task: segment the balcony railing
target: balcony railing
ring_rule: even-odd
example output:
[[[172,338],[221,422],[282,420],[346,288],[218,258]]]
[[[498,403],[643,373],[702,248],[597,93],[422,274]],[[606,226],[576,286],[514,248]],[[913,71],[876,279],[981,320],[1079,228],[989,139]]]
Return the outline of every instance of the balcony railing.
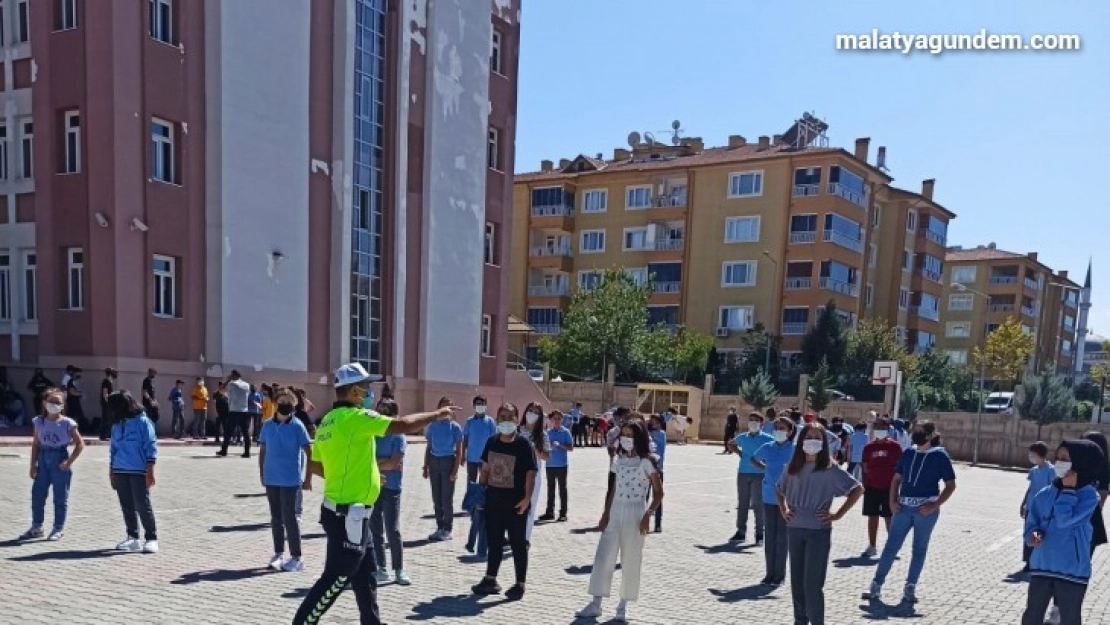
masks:
[[[790,336],[805,335],[808,329],[808,323],[786,323],[784,322],[782,326],[782,334],[785,336]]]
[[[679,207],[685,207],[687,204],[687,195],[664,195],[662,196],[656,196],[651,199],[651,206],[656,208]]]
[[[946,236],[937,233],[927,228],[923,228],[919,231],[919,235],[924,237],[927,240],[942,246],[946,246]]]
[[[569,289],[567,285],[529,285],[529,296],[534,297],[562,297],[569,295]]]
[[[785,282],[785,290],[806,290],[812,288],[812,279],[808,277],[803,278],[787,278]]]
[[[573,207],[569,205],[561,204],[555,205],[533,205],[531,209],[533,217],[570,217],[573,213]]]
[[[922,268],[919,273],[925,278],[938,283],[942,283],[942,274],[938,272]]]
[[[823,277],[819,281],[819,288],[846,295],[853,297],[858,297],[859,293],[859,289],[858,285],[845,282],[833,278]]]
[[[654,293],[670,293],[672,294],[681,292],[681,282],[674,281],[672,282],[654,282]]]
[[[849,249],[858,253],[862,253],[863,249],[863,242],[859,240],[854,239],[839,232],[835,231],[826,230],[822,239],[826,242],[831,242],[835,244]]]
[[[1026,306],[1022,305],[1021,310],[1022,314],[1029,317],[1034,318],[1036,317],[1036,306]]]
[[[1024,287],[1034,292],[1039,292],[1040,288],[1040,284],[1036,280],[1028,278],[1025,278],[1023,281]]]
[[[866,194],[857,192],[846,187],[838,183],[829,183],[827,189],[829,194],[838,196],[862,208],[867,208],[867,201],[868,199]]]
[[[572,254],[569,244],[562,246],[542,246],[530,248],[530,256],[535,257],[570,257]]]
[[[1011,304],[992,304],[988,306],[988,311],[992,313],[1010,313],[1015,311],[1015,305]]]
[[[649,248],[658,251],[681,251],[684,246],[684,239],[660,239],[650,243]]]
[[[1018,279],[1016,276],[991,276],[989,280],[991,285],[1012,285],[1017,283]]]
[[[806,197],[819,195],[820,191],[820,184],[803,184],[801,185],[794,185],[793,194],[796,197]]]
[[[561,329],[560,325],[546,324],[542,325],[531,325],[536,335],[557,335],[561,333]]]
[[[816,231],[792,231],[790,234],[790,244],[814,243],[816,240]]]
[[[920,305],[914,305],[909,308],[909,313],[923,318],[935,321],[939,321],[939,311],[919,306]]]

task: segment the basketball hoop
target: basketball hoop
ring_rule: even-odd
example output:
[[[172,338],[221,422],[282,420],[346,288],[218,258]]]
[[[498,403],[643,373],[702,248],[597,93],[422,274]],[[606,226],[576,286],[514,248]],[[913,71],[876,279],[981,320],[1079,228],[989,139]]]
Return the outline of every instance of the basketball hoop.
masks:
[[[876,386],[887,386],[888,384],[889,378],[885,377],[878,377],[876,378],[872,378],[872,384]]]

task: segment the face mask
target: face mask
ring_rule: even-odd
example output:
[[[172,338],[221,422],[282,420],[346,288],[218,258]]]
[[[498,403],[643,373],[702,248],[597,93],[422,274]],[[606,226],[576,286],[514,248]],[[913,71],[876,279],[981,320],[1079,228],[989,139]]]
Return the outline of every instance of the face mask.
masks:
[[[928,435],[923,432],[914,432],[912,435],[912,440],[913,444],[918,445],[924,445],[929,439]]]
[[[1072,467],[1072,463],[1068,461],[1058,461],[1054,466],[1055,472],[1058,478],[1064,478],[1067,473],[1071,471]]]
[[[824,441],[813,439],[807,439],[803,441],[803,451],[807,454],[815,455],[821,452],[824,445]]]
[[[761,423],[753,421],[748,423],[748,429],[750,433],[755,433],[759,432],[761,428]]]
[[[503,421],[497,424],[497,428],[500,433],[504,435],[510,435],[516,432],[516,426],[513,422],[509,421]]]
[[[62,404],[52,403],[49,402],[45,404],[45,408],[48,413],[54,415],[60,414],[62,412],[63,408]]]
[[[875,430],[874,435],[876,439],[881,440],[888,438],[888,430]]]
[[[633,449],[634,445],[634,439],[630,437],[620,437],[620,444],[621,448],[625,451],[629,451]]]
[[[474,408],[475,414],[482,415],[486,414],[486,405],[475,405]]]
[[[529,425],[533,425],[537,422],[539,418],[539,414],[532,412],[526,413],[526,421]]]
[[[364,409],[371,410],[375,405],[375,395],[372,389],[366,389],[366,395],[362,402],[362,406]]]
[[[1034,454],[1029,454],[1029,460],[1030,464],[1036,465],[1039,464],[1039,457]]]
[[[773,433],[774,438],[777,443],[782,443],[786,441],[788,437],[788,432],[780,430],[775,430]]]
[[[292,404],[288,404],[282,403],[283,404],[278,404],[277,409],[278,414],[285,416],[291,415],[294,411],[294,407]]]
[[[205,386],[205,382],[203,381],[198,381],[197,384],[198,387],[203,387]]]

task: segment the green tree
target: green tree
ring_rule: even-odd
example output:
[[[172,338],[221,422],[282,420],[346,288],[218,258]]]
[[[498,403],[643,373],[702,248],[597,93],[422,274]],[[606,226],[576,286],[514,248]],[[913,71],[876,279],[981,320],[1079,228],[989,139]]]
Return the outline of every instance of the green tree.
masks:
[[[1016,318],[1010,316],[1000,326],[988,335],[985,352],[980,347],[975,348],[973,354],[976,364],[985,363],[987,369],[996,381],[1013,386],[1020,378],[1026,367],[1027,362],[1034,349],[1035,340],[1032,334],[1024,331]]]
[[[809,406],[815,413],[819,413],[827,408],[831,400],[831,393],[829,392],[832,381],[829,365],[827,359],[822,359],[814,373],[809,378],[809,387],[807,391],[807,402]]]
[[[921,408],[921,398],[917,386],[911,383],[903,385],[898,411],[898,417],[908,422],[913,421],[916,417]]]
[[[742,382],[740,386],[740,397],[746,404],[751,406],[757,411],[762,412],[765,408],[774,404],[779,395],[769,376],[761,370],[757,375]]]
[[[739,370],[740,380],[746,380],[754,377],[770,365],[767,373],[772,382],[778,381],[781,375],[779,353],[780,338],[772,336],[761,322],[757,322],[753,327],[747,330],[741,338],[741,345],[740,349],[741,359]],[[771,351],[769,360],[767,356],[768,345]]]
[[[715,340],[707,334],[691,328],[683,328],[674,341],[672,357],[677,379],[687,381],[692,374],[699,374],[703,377],[708,365],[710,353],[714,348]],[[694,381],[700,384],[700,380]]]
[[[882,387],[874,387],[871,382],[875,361],[897,361],[905,381],[911,377],[912,362],[914,359],[897,339],[894,329],[890,327],[882,320],[860,320],[856,328],[847,334],[845,359],[841,377],[841,389],[854,395],[859,399],[880,400],[883,391]]]
[[[834,378],[842,372],[847,352],[847,339],[843,322],[837,314],[837,310],[834,300],[829,300],[813,328],[803,337],[801,358],[806,372],[811,374],[817,371],[821,363],[825,361],[829,376]]]
[[[1026,375],[1023,384],[1023,392],[1018,405],[1022,418],[1034,421],[1038,424],[1038,438],[1040,438],[1040,428],[1045,425],[1071,419],[1075,409],[1076,401],[1073,393],[1063,377],[1046,373],[1035,375]]]
[[[625,372],[625,378],[637,381],[655,379],[662,377],[673,367],[675,341],[673,336],[664,328],[656,328],[651,330],[643,329],[635,335],[630,362]]]
[[[977,396],[977,388],[974,375],[968,367],[951,363],[950,358],[936,347],[931,347],[917,357],[916,372],[911,381],[916,388],[922,406],[942,411],[953,411],[974,401]]]

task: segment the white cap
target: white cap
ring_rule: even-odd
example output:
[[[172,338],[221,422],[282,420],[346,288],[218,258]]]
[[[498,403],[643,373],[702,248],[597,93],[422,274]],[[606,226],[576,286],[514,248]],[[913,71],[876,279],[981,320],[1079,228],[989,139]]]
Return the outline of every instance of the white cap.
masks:
[[[338,388],[364,382],[371,379],[371,376],[360,363],[351,363],[339,367],[335,372],[335,387]]]

